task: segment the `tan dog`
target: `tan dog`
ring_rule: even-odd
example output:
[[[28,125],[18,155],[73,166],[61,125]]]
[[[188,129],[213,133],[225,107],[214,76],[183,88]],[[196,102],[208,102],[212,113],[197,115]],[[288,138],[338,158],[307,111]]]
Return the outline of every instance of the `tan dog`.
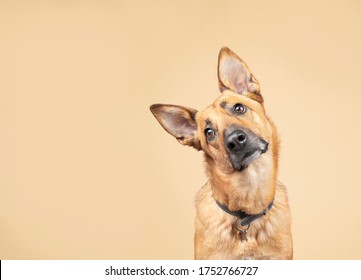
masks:
[[[165,130],[172,135],[181,143],[204,151],[207,172],[209,180],[196,196],[195,248],[195,259],[292,259],[293,253],[292,244],[290,211],[285,187],[277,181],[278,149],[279,142],[274,125],[266,115],[258,82],[241,59],[228,48],[222,48],[219,55],[218,66],[218,77],[221,94],[212,104],[202,111],[174,105],[153,104],[150,109]]]

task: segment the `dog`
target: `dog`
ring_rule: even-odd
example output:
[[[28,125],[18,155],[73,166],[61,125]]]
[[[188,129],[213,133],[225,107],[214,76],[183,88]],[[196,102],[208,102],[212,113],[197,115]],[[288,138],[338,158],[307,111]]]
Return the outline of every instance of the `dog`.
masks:
[[[260,85],[243,60],[226,46],[220,50],[218,60],[218,78],[221,95],[209,106],[202,111],[177,105],[155,104],[151,106],[150,110],[165,130],[183,144],[204,152],[206,173],[209,180],[200,190],[195,198],[196,211],[194,245],[194,259],[293,259],[293,245],[291,231],[291,217],[286,188],[277,179],[277,173],[279,149],[279,140],[275,126],[265,113],[263,98],[260,92]]]

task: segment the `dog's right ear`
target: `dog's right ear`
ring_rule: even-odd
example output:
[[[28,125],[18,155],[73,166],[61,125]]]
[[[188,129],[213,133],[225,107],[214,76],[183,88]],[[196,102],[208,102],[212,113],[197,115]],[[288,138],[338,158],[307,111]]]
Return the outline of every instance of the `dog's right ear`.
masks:
[[[174,105],[159,104],[155,104],[150,107],[151,111],[156,118],[162,126],[166,131],[177,139],[181,144],[191,146],[198,150],[202,149],[201,148],[200,141],[198,136],[196,118],[197,110],[180,106]]]

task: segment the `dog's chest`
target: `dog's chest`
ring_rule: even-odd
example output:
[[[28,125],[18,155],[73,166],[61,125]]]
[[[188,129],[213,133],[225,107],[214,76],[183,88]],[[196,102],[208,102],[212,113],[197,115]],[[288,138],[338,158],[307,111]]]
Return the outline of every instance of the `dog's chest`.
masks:
[[[257,238],[253,234],[247,233],[247,237],[246,239],[243,233],[234,232],[230,232],[229,236],[233,236],[229,240],[229,247],[227,245],[224,253],[227,259],[264,259],[265,257],[262,252],[263,252],[262,247],[264,246],[258,242]]]
[[[229,221],[223,221],[223,223],[213,223],[213,225],[207,229],[201,229],[203,242],[202,241],[203,250],[207,251],[208,258],[213,259],[263,259],[268,257],[264,255],[263,246],[257,238],[257,234],[262,234],[262,228],[257,232],[250,230],[246,233],[241,233],[236,230],[233,225],[233,220]]]
[[[261,218],[253,222],[246,233],[242,233],[236,230],[235,223],[237,218],[227,214],[225,215],[216,204],[211,194],[207,192],[200,192],[197,201],[196,232],[195,231],[197,258],[206,259],[262,259],[267,258],[267,242],[263,242],[267,233]]]

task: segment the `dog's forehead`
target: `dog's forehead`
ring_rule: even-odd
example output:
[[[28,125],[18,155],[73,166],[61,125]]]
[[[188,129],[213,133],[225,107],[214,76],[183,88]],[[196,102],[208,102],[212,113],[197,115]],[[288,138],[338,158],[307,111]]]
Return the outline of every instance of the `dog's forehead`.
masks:
[[[250,108],[255,110],[259,110],[264,107],[258,102],[252,99],[246,95],[244,95],[232,92],[233,91],[226,90],[213,102],[214,106],[223,108],[227,105],[233,105],[239,103],[240,103]]]
[[[230,91],[224,91],[214,102],[207,107],[202,111],[197,114],[197,121],[200,129],[204,129],[205,127],[210,126],[217,128],[223,127],[227,127],[231,125],[236,123],[240,124],[245,124],[251,122],[262,123],[267,123],[267,118],[262,104],[256,101],[245,95],[241,95]],[[249,112],[248,117],[242,118],[235,118],[234,114],[232,111],[233,106],[237,104],[241,104],[247,107]]]
[[[219,97],[215,99],[213,103],[204,109],[201,113],[202,116],[218,114],[219,113],[224,113],[225,109],[235,105],[236,104],[240,104],[244,105],[250,109],[256,111],[260,113],[264,113],[264,110],[262,104],[244,95],[241,95],[228,90],[224,92],[219,96]]]

